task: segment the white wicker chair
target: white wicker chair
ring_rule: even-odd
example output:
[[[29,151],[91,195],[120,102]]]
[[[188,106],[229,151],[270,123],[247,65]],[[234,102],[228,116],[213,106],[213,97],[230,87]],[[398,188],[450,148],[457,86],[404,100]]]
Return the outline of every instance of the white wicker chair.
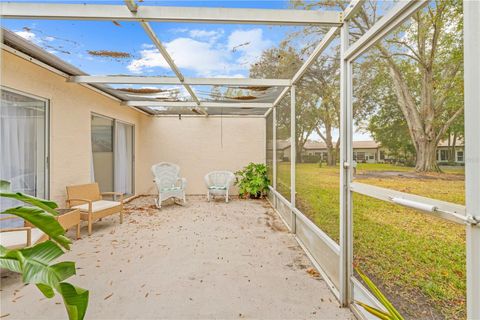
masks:
[[[171,163],[166,162],[162,162],[152,166],[151,170],[154,176],[154,180],[159,194],[156,200],[156,204],[158,208],[161,208],[161,202],[170,198],[175,198],[183,201],[183,203],[186,203],[185,193],[185,189],[187,184],[187,179],[179,177],[180,168],[176,165]]]
[[[228,204],[229,196],[229,188],[232,186],[235,179],[235,175],[231,172],[227,171],[215,171],[208,173],[205,177],[205,182],[207,186],[208,191],[207,192],[207,198],[210,202],[210,198],[218,195],[225,196],[225,200]]]

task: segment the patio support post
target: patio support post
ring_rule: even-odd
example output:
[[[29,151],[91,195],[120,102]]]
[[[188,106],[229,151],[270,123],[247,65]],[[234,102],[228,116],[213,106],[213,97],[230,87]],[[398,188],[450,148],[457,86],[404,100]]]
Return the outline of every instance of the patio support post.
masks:
[[[276,114],[276,107],[272,108],[273,115],[272,113],[273,129],[273,135],[272,133],[273,139],[272,138],[273,146],[273,157],[272,155],[273,161],[273,172],[272,170],[273,181],[272,186],[275,191],[277,191],[277,152],[276,131],[276,121],[277,123]],[[276,209],[276,202],[277,196],[273,197],[274,201],[273,205]]]
[[[290,202],[291,206],[291,231],[294,235],[296,232],[296,215],[294,211],[296,204],[296,150],[296,103],[295,92],[296,86],[292,85],[290,89],[291,97],[291,104],[290,108],[291,114],[291,131],[290,144],[291,154],[290,158],[291,170],[291,186],[290,188],[291,198]]]
[[[340,175],[340,259],[340,286],[339,290],[341,307],[345,307],[349,306],[352,300],[351,283],[353,255],[353,235],[352,194],[350,189],[352,160],[352,76],[351,61],[346,59],[345,54],[348,48],[349,36],[348,21],[345,21],[341,29],[341,45],[340,53],[341,57],[340,74]]]
[[[464,66],[465,122],[465,153],[466,157],[465,166],[466,188],[466,212],[467,216],[472,223],[468,224],[466,228],[467,284],[467,319],[480,319],[480,224],[474,225],[475,221],[480,221],[480,128],[478,124],[480,120],[480,91],[477,89],[480,82],[480,66],[477,59],[480,55],[480,21],[478,17],[480,16],[480,1],[463,1],[464,8]]]

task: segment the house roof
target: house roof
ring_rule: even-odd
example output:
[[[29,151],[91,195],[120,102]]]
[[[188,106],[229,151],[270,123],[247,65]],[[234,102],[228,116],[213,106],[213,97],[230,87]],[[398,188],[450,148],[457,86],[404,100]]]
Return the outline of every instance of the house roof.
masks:
[[[375,141],[353,141],[353,149],[376,149],[381,147],[381,144]],[[305,143],[304,148],[306,150],[323,150],[327,149],[326,145],[323,141],[309,140]],[[290,139],[284,140],[277,140],[277,150],[282,150],[286,149],[290,147]],[[443,140],[439,142],[438,147],[448,147],[448,140]],[[465,145],[463,139],[457,139],[456,144],[457,147],[461,147]]]
[[[360,149],[376,149],[380,147],[380,143],[379,143],[375,141],[353,141],[353,148]],[[304,149],[309,150],[320,150],[327,149],[326,145],[324,142],[312,140],[308,140],[304,145]],[[286,149],[290,147],[290,141],[291,140],[287,139],[285,140],[281,140],[277,141],[277,148],[278,150],[282,150]]]
[[[375,141],[353,141],[353,148],[360,149],[375,149],[380,147],[380,144]],[[316,141],[306,141],[308,142],[304,145],[304,149],[310,150],[314,149],[325,149],[327,148],[325,143],[324,142]]]
[[[449,147],[448,139],[446,139],[439,142],[438,147]],[[458,147],[463,147],[464,145],[464,140],[462,139],[457,138],[455,145]],[[451,143],[452,145],[452,142]]]

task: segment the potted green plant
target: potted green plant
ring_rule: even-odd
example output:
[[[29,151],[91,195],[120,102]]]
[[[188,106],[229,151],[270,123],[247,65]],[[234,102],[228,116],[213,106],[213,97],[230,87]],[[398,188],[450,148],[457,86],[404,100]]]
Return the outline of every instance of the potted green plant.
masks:
[[[30,206],[20,206],[8,209],[0,213],[20,217],[45,233],[51,239],[30,247],[19,249],[8,249],[0,245],[0,267],[22,274],[23,283],[35,284],[45,297],[52,298],[57,291],[63,298],[67,313],[70,320],[82,320],[85,316],[88,303],[89,291],[75,286],[65,281],[76,273],[75,262],[67,261],[54,263],[54,260],[64,254],[64,249],[68,251],[71,241],[64,235],[65,231],[54,217],[59,214],[54,210],[58,207],[55,202],[41,199],[20,193],[12,192],[8,181],[0,180],[0,197],[18,200]]]
[[[241,170],[235,172],[236,179],[235,184],[239,189],[239,195],[242,197],[249,197],[255,199],[263,197],[266,193],[268,191],[268,187],[270,183],[269,179],[267,175],[267,165],[260,163],[250,163]]]

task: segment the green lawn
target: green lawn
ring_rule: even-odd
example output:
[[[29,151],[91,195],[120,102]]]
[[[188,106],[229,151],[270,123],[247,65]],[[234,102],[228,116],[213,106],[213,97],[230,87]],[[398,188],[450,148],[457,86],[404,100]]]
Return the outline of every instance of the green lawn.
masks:
[[[465,310],[465,228],[409,209],[361,195],[354,194],[354,253],[356,262],[381,288],[407,318],[424,319],[440,318],[451,319],[462,319],[466,317]],[[382,164],[358,164],[356,181],[462,204],[464,203],[463,168],[445,168],[441,174],[416,175],[411,168]],[[338,243],[339,236],[339,169],[315,164],[297,164],[296,175],[297,207]],[[280,163],[278,169],[279,191],[288,198],[288,188],[290,177],[290,163]],[[406,173],[399,176],[395,172]]]

